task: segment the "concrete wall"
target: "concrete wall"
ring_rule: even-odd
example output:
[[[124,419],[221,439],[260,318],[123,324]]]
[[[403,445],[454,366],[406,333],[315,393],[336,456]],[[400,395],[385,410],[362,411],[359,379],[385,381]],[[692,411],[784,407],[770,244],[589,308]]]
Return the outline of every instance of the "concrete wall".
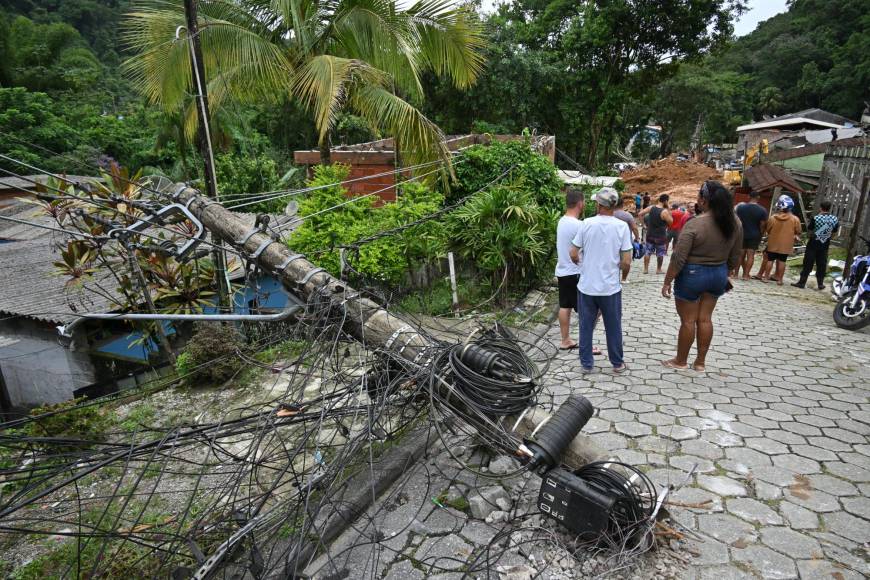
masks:
[[[13,409],[23,409],[50,403],[58,403],[72,398],[75,390],[95,383],[95,370],[86,352],[65,347],[59,341],[59,337],[53,326],[26,319],[14,319],[0,324],[0,370],[9,403]]]

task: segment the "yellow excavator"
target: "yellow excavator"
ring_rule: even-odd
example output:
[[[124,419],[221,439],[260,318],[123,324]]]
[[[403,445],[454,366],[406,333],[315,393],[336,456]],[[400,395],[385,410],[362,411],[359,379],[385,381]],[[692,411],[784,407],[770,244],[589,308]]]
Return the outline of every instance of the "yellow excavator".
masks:
[[[769,154],[768,139],[762,139],[758,144],[751,148],[746,153],[744,163],[744,169],[751,167],[759,156],[759,154]]]

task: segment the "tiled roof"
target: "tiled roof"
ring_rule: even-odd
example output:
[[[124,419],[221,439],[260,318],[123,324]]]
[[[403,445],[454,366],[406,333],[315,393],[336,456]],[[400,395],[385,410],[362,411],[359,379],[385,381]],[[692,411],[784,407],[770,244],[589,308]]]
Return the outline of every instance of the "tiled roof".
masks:
[[[779,186],[786,190],[797,192],[805,192],[804,188],[797,183],[785,170],[775,165],[763,164],[751,167],[745,172],[745,176],[752,190],[757,191],[764,191]]]

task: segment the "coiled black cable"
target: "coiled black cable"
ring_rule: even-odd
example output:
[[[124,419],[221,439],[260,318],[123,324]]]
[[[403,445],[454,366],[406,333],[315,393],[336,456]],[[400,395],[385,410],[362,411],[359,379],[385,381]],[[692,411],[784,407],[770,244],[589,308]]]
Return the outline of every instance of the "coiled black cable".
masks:
[[[610,512],[608,528],[604,538],[612,545],[629,547],[638,543],[645,536],[648,529],[645,524],[650,524],[657,497],[655,486],[649,478],[635,467],[622,463],[602,461],[587,464],[573,472],[580,478],[616,498],[616,502]]]
[[[514,342],[502,339],[493,338],[475,341],[467,345],[455,345],[447,350],[446,364],[458,390],[463,395],[465,402],[478,412],[489,418],[506,416],[519,413],[530,406],[535,404],[538,387],[532,378],[538,375],[535,364],[520,349]],[[469,360],[469,347],[475,347],[477,353],[481,353],[477,360],[486,360],[489,367],[486,372],[480,372],[480,366],[475,366],[474,361]],[[492,357],[483,359],[488,354]]]

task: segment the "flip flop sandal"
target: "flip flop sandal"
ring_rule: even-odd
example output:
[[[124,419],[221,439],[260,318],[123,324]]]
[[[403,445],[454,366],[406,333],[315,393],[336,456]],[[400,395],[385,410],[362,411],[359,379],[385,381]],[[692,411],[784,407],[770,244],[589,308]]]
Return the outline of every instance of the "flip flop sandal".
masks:
[[[666,367],[675,370],[686,370],[689,368],[688,365],[684,366],[680,366],[673,363],[672,360],[663,360],[665,361],[661,361],[661,364]]]
[[[592,352],[593,355],[595,356],[599,356],[603,354],[603,353],[600,348],[596,347],[593,347]]]
[[[560,345],[559,350],[562,351],[568,351],[573,350],[578,348],[578,346],[579,345],[575,344],[568,347],[561,347]]]

